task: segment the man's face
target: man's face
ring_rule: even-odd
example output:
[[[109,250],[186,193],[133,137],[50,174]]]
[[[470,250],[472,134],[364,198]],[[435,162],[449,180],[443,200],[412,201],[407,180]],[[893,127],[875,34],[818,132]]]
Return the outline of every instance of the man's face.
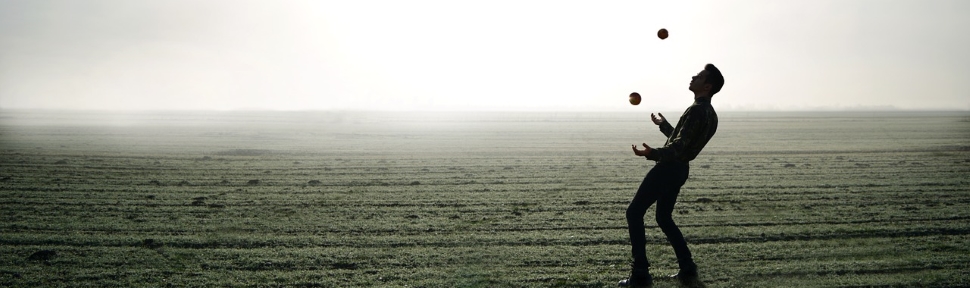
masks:
[[[705,89],[710,89],[709,85],[705,84],[706,80],[706,76],[707,76],[709,72],[705,70],[702,70],[696,75],[692,77],[692,81],[690,83],[689,90],[695,92],[695,93],[700,92],[705,92]]]

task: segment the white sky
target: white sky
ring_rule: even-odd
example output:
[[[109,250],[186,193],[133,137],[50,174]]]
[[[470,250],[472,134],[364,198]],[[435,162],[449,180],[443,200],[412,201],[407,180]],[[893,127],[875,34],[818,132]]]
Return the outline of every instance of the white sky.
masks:
[[[585,110],[607,111],[683,109],[693,100],[687,88],[691,76],[712,62],[725,74],[726,84],[713,103],[720,109],[864,109],[889,106],[901,109],[970,109],[970,1],[916,0],[825,1],[821,0],[669,1],[523,1],[501,0],[477,1],[355,1],[125,0],[0,0],[0,108],[127,110],[211,109],[322,110]],[[627,95],[634,90],[644,95],[644,103],[635,108],[628,104]],[[658,28],[668,28],[671,36],[666,41],[656,38]]]

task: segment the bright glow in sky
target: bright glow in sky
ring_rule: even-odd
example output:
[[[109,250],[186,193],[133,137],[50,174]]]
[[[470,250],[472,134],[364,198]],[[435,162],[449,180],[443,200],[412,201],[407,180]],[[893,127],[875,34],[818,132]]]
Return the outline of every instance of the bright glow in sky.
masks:
[[[684,109],[693,99],[687,88],[690,78],[710,62],[720,67],[727,82],[713,102],[720,109],[830,109],[888,107],[903,109],[970,109],[970,0],[858,0],[630,1],[426,1],[301,1],[177,0],[155,1],[103,0],[0,0],[0,108],[143,110],[473,110],[580,110],[613,111]],[[635,90],[644,96],[644,103],[634,108],[627,103],[627,95]],[[655,31],[667,27],[671,38],[659,41]]]

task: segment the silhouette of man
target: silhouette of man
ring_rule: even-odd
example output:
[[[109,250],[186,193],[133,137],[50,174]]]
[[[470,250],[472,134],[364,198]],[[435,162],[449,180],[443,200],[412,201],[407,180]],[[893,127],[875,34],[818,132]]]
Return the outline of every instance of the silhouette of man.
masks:
[[[725,79],[713,64],[708,64],[690,82],[689,89],[694,95],[694,102],[681,116],[675,128],[661,114],[657,115],[651,114],[652,121],[668,139],[662,148],[652,148],[643,142],[643,150],[639,150],[636,145],[632,145],[634,154],[656,161],[656,165],[648,172],[639,187],[626,212],[634,262],[631,277],[618,283],[621,287],[652,287],[652,282],[645,247],[646,241],[643,217],[650,206],[657,202],[656,221],[673,247],[679,263],[679,273],[671,276],[687,286],[697,284],[697,267],[681,232],[672,219],[672,213],[680,189],[687,180],[689,172],[689,162],[695,158],[716,132],[718,118],[710,102],[713,95],[720,91]]]

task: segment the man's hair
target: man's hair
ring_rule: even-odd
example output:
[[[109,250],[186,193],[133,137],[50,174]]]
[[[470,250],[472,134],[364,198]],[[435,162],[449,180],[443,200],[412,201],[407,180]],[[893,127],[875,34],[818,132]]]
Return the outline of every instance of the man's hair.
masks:
[[[710,91],[710,95],[712,96],[720,91],[723,86],[724,82],[723,76],[717,67],[710,63],[705,66],[704,70],[708,71],[708,75],[706,77],[705,84],[711,84],[712,86]]]

